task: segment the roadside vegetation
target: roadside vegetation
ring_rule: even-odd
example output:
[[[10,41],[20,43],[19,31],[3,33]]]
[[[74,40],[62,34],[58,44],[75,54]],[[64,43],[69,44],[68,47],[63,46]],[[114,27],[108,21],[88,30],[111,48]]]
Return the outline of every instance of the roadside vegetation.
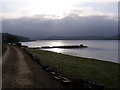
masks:
[[[2,45],[0,41],[0,57],[2,53]]]
[[[106,88],[117,88],[119,87],[119,83],[118,83],[120,79],[119,80],[120,76],[118,72],[119,67],[120,69],[120,64],[104,61],[93,59],[84,58],[67,55],[65,55],[58,53],[56,53],[48,51],[39,50],[29,49],[28,48],[26,49],[30,52],[35,56],[38,57],[43,64],[47,65],[53,69],[51,70],[53,70],[59,75],[64,76],[68,78],[73,80],[82,79],[87,79],[92,80],[98,82],[96,83],[104,84]]]
[[[7,49],[5,45],[1,45],[2,50],[1,48],[2,51],[2,55],[5,53],[6,49]]]

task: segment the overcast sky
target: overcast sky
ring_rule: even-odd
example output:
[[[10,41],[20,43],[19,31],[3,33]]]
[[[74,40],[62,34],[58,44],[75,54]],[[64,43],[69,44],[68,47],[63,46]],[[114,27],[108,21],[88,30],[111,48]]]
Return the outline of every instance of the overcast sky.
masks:
[[[2,28],[3,32],[8,32],[14,34],[30,37],[37,37],[56,36],[88,36],[86,35],[92,36],[90,35],[97,36],[110,36],[114,35],[118,33],[118,1],[120,0],[2,0],[1,2],[0,0],[0,5],[3,9],[0,9],[0,17],[2,17],[2,22],[3,27]]]

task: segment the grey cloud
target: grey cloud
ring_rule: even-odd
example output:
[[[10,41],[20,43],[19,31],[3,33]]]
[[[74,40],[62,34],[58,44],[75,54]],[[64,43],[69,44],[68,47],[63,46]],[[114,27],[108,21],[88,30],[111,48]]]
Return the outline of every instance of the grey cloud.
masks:
[[[81,17],[77,15],[68,15],[68,16],[61,19],[47,19],[39,17],[27,17],[16,19],[4,19],[3,22],[3,32],[8,32],[14,34],[30,37],[38,37],[55,36],[92,36],[90,35],[97,36],[110,36],[114,35],[118,33],[118,30],[117,21],[113,19],[110,19],[106,16],[95,16]]]

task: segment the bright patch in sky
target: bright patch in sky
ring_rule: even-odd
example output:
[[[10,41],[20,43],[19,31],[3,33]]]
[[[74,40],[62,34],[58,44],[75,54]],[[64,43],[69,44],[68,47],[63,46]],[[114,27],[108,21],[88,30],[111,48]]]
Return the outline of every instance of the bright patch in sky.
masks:
[[[3,10],[0,10],[0,13],[3,13],[3,17],[6,18],[11,18],[26,17],[38,15],[44,15],[44,18],[53,18],[53,19],[55,18],[60,19],[70,14],[77,14],[79,16],[86,16],[105,15],[109,15],[114,16],[116,13],[112,11],[109,12],[109,10],[103,10],[101,12],[101,8],[103,8],[105,9],[105,7],[104,3],[107,3],[106,6],[111,7],[115,9],[116,9],[117,5],[118,0],[1,0],[2,4],[0,4],[3,8]],[[98,6],[92,6],[92,4],[88,6],[83,3],[92,3],[94,2],[95,4],[100,3]],[[112,2],[116,2],[116,4],[115,6],[111,6],[111,3],[109,6],[109,2],[114,3]],[[116,11],[118,10],[114,10]]]
[[[54,15],[60,17],[58,16],[63,17],[65,15],[70,8],[72,4],[72,3],[66,0],[67,1],[63,0],[42,0],[34,1],[36,0],[31,0],[29,4],[26,8],[27,11],[28,9],[28,11],[31,15],[40,14]]]

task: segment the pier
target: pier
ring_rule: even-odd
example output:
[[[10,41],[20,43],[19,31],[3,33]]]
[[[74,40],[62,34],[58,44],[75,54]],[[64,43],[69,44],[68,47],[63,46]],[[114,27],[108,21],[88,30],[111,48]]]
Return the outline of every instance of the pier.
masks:
[[[78,48],[87,48],[87,46],[85,46],[82,44],[78,45],[70,45],[58,46],[42,46],[41,48],[47,49],[50,48],[62,48],[65,49],[63,48],[67,49]]]

